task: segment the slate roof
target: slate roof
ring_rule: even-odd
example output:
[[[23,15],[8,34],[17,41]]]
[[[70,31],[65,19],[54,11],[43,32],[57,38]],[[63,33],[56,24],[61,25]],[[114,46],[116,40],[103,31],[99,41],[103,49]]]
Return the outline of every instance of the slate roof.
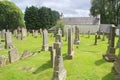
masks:
[[[71,25],[75,25],[86,24],[90,24],[95,25],[99,24],[99,18],[93,17],[64,17],[62,20],[66,23],[64,24]]]

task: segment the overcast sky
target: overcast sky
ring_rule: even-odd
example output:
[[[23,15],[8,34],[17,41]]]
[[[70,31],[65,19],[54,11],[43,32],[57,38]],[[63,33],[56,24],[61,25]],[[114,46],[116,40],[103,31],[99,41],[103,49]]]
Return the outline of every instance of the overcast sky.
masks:
[[[89,10],[91,5],[90,2],[90,0],[10,0],[13,2],[24,12],[26,7],[28,6],[28,7],[33,5],[38,7],[45,6],[51,8],[51,9],[59,11],[59,12],[64,14],[65,17],[72,17],[70,16],[75,17],[79,16],[80,17],[89,16],[89,12],[90,14]]]

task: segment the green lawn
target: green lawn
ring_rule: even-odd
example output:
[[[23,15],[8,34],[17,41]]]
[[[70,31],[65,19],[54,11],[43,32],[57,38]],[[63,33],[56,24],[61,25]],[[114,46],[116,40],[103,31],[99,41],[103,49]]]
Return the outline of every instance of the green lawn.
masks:
[[[80,35],[80,44],[77,49],[76,45],[74,45],[74,50],[75,52],[73,60],[68,60],[66,59],[67,51],[67,42],[63,41],[66,39],[64,37],[63,40],[62,53],[64,60],[64,64],[65,68],[67,71],[67,76],[66,80],[114,80],[114,75],[111,71],[112,67],[113,67],[113,63],[109,63],[104,60],[103,61],[102,54],[106,54],[107,44],[107,38],[106,41],[104,41],[99,40],[98,43],[97,47],[93,45],[94,41],[94,36],[92,35],[89,40],[87,37],[87,35]],[[41,51],[40,53],[36,55],[23,60],[21,60],[12,64],[9,64],[4,67],[0,68],[0,80],[51,80],[53,72],[53,69],[51,68],[50,61],[50,53],[47,51]],[[37,38],[32,37],[32,35],[29,35],[28,37],[23,40],[18,40],[14,38],[13,37],[13,42],[14,44],[18,49],[21,54],[24,50],[30,50],[28,51],[34,52],[38,50],[41,50],[42,44],[42,36],[40,36]],[[0,55],[6,54],[6,55],[8,54],[8,50],[1,50],[0,53]],[[54,38],[51,38],[49,34],[49,43],[51,46],[54,41]],[[117,51],[116,54],[118,51],[117,49]],[[116,40],[117,42],[117,39]]]

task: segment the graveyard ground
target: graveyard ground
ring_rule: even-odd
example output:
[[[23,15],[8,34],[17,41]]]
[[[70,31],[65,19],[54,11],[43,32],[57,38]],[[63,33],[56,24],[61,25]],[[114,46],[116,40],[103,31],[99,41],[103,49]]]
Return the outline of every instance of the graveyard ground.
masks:
[[[64,64],[65,68],[67,71],[67,76],[66,80],[114,80],[114,75],[112,72],[113,63],[109,63],[104,60],[103,61],[102,54],[106,54],[107,44],[107,38],[106,41],[104,41],[99,40],[98,43],[97,47],[93,45],[94,41],[94,35],[92,35],[88,40],[87,35],[80,35],[80,41],[81,41],[79,46],[74,45],[74,48],[75,52],[73,60],[68,60],[66,59],[67,51],[67,41],[66,43],[64,36],[63,38],[63,42],[62,53],[64,60]],[[33,56],[26,59],[24,59],[14,63],[6,65],[5,67],[0,68],[0,80],[51,80],[53,72],[53,70],[50,65],[50,55],[49,51],[39,51],[39,53]],[[13,42],[14,44],[18,49],[21,54],[25,49],[34,52],[40,50],[42,46],[42,38],[39,34],[39,37],[37,38],[32,37],[32,35],[29,35],[28,37],[23,40],[18,40],[14,38],[13,37]],[[6,55],[8,54],[8,50],[1,50],[0,53],[0,55],[6,54]],[[54,38],[51,38],[49,33],[49,41],[50,45],[54,42]],[[118,51],[117,49],[117,51],[116,54]],[[117,39],[116,40],[117,42]]]

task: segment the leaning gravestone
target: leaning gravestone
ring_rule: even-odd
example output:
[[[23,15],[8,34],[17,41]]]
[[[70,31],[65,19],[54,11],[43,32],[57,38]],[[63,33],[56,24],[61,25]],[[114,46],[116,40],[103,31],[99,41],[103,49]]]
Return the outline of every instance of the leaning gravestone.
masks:
[[[68,59],[72,59],[74,55],[73,40],[72,31],[72,30],[70,27],[68,30],[68,53],[67,57]]]
[[[7,64],[7,60],[6,56],[2,55],[1,57],[0,55],[0,67],[2,67],[6,65]]]
[[[61,43],[59,42],[55,42],[54,44],[54,48],[56,52],[55,58],[55,62],[54,65],[55,63],[54,70],[52,80],[65,80],[66,76],[66,71],[64,67],[62,54],[61,53]]]
[[[53,46],[49,46],[49,48],[51,59],[51,63],[53,68],[54,68],[55,58],[55,50]]]
[[[43,32],[43,41],[42,50],[44,51],[48,50],[48,33],[46,29],[44,29]]]
[[[13,63],[19,60],[20,58],[20,56],[18,52],[17,48],[14,48],[10,49],[10,50],[8,54],[9,54],[9,59],[10,63]]]
[[[6,32],[5,35],[5,47],[6,49],[10,48],[11,45],[12,47],[12,37],[11,32]]]
[[[106,54],[104,55],[103,56],[103,57],[106,61],[111,62],[115,61],[116,58],[114,45],[115,41],[115,25],[111,25],[110,30],[111,30],[110,33],[111,31],[110,36],[111,36],[110,39],[109,43]]]
[[[22,55],[21,58],[22,59],[28,58],[29,57],[33,55],[27,50],[25,50]]]
[[[80,32],[78,27],[76,25],[75,28],[75,35],[74,44],[80,44],[80,40],[79,36]]]

